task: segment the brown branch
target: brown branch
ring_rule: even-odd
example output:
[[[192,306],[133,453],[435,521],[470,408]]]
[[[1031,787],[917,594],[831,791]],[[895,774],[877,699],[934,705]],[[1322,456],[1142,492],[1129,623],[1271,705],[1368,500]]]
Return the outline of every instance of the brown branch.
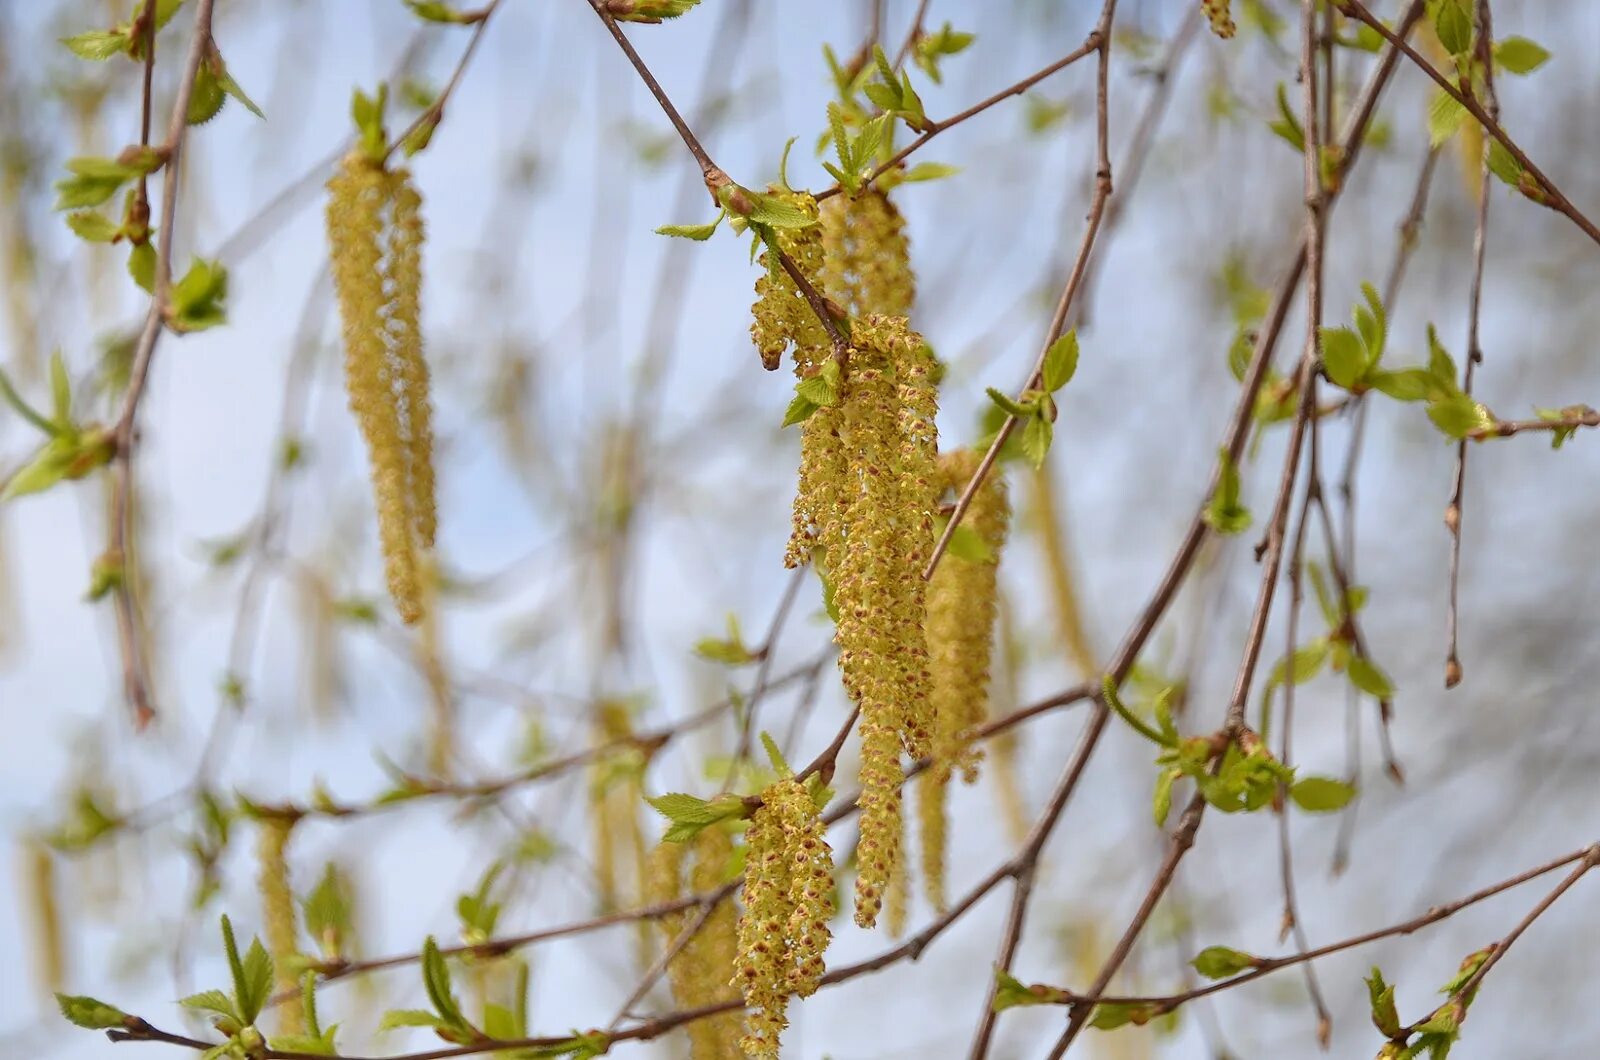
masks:
[[[1343,14],[1357,19],[1375,30],[1391,47],[1395,47],[1473,116],[1494,139],[1498,141],[1535,182],[1550,206],[1569,218],[1593,241],[1600,244],[1600,229],[1572,204],[1554,183],[1509,136],[1496,118],[1469,92],[1464,92],[1378,19],[1358,0],[1335,0]]]
[[[921,134],[889,159],[875,167],[863,178],[862,187],[868,187],[885,173],[899,165],[939,134],[962,123],[1011,97],[1021,94],[1032,86],[1089,55],[1099,52],[1110,43],[1094,31],[1082,44],[1062,58],[956,114],[940,121],[928,121],[923,125]],[[841,193],[842,188],[837,183],[814,196],[819,202]]]
[[[1047,352],[1065,331],[1067,317],[1083,281],[1113,189],[1108,127],[1108,88],[1111,27],[1116,0],[1106,0],[1098,21],[1081,48],[1056,66],[1058,67],[1092,52],[1098,53],[1096,104],[1096,167],[1091,202],[1079,251],[1058,300],[1045,336],[1022,392],[1040,387]],[[921,576],[929,581],[979,489],[991,471],[1003,446],[1017,427],[1018,417],[1008,415],[962,492]],[[1023,88],[1016,87],[951,120],[952,124]],[[940,131],[938,126],[923,136],[923,140]],[[916,141],[900,154],[908,154],[916,145]]]
[[[1477,442],[1498,437],[1507,437],[1526,432],[1545,431],[1565,431],[1585,427],[1593,428],[1600,427],[1600,412],[1584,405],[1569,411],[1565,410],[1557,417],[1546,419],[1497,421],[1490,426],[1473,430],[1466,437]]]
[[[154,288],[147,317],[133,351],[126,392],[110,436],[114,448],[110,512],[110,559],[124,568],[132,552],[132,495],[134,487],[133,455],[137,442],[137,413],[146,388],[151,363],[169,309],[176,210],[181,174],[181,158],[189,105],[200,66],[210,45],[214,0],[198,0],[194,30],[161,151],[164,159],[161,220],[158,233]],[[138,728],[144,728],[154,717],[148,668],[148,652],[133,578],[125,568],[112,591],[122,663],[124,693]],[[147,142],[154,57],[153,34],[154,22],[150,19],[141,122]]]

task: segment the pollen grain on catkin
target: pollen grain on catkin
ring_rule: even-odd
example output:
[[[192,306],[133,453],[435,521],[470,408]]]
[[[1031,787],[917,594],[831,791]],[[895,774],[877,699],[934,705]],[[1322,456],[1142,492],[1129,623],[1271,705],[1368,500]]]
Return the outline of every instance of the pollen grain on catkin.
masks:
[[[1230,0],[1201,0],[1201,8],[1208,21],[1213,32],[1220,38],[1230,39],[1236,34],[1236,25],[1231,15]]]
[[[332,274],[341,317],[348,398],[367,448],[386,577],[390,593],[404,622],[415,623],[422,614],[421,555],[433,547],[436,523],[429,380],[420,327],[421,251],[424,237],[419,196],[404,169],[388,171],[381,162],[357,150],[346,157],[330,181],[326,217]]]
[[[825,969],[824,954],[832,936],[828,924],[834,913],[832,854],[815,800],[804,784],[790,777],[774,782],[761,793],[762,805],[754,813],[747,828],[743,912],[738,925],[738,962],[732,983],[740,988],[749,1009],[748,1032],[739,1044],[747,1055],[765,1060],[777,1060],[781,1033],[787,1026],[787,1006],[791,996],[808,997],[820,984]]]
[[[972,551],[947,554],[933,576],[927,595],[926,636],[931,668],[934,733],[931,764],[918,781],[917,794],[925,892],[936,910],[944,907],[944,872],[946,857],[946,793],[952,776],[958,769],[968,783],[976,779],[979,754],[969,735],[986,717],[993,641],[997,614],[997,565],[1009,530],[1010,510],[1004,479],[991,473],[977,489],[963,524],[977,537]],[[982,460],[978,452],[964,449],[945,453],[939,463],[944,486],[957,496],[966,489]]]

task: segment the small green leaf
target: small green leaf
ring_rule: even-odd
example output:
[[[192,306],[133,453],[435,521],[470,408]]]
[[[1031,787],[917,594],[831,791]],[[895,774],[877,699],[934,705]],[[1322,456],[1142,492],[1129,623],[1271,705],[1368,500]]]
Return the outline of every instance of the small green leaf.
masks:
[[[1042,380],[1046,391],[1053,393],[1065,386],[1073,377],[1077,369],[1079,358],[1079,345],[1075,328],[1062,335],[1051,344],[1046,353],[1042,374]]]
[[[777,195],[758,193],[743,189],[745,193],[752,201],[752,209],[745,216],[749,222],[779,229],[791,229],[804,228],[817,224],[817,219],[799,207]]]
[[[1354,390],[1361,381],[1367,364],[1367,358],[1360,337],[1348,327],[1325,328],[1320,331],[1324,373],[1331,382],[1345,390]]]
[[[77,1026],[88,1029],[108,1029],[124,1027],[128,1018],[121,1010],[91,997],[55,993],[55,997],[63,1017]]]
[[[1458,391],[1449,397],[1434,401],[1427,408],[1428,416],[1439,430],[1452,439],[1461,440],[1473,431],[1493,425],[1493,418],[1484,405],[1473,400],[1471,396]]]
[[[791,401],[786,410],[781,426],[783,428],[802,422],[810,417],[818,409],[818,405],[797,394]]]
[[[1279,110],[1279,119],[1269,124],[1269,129],[1281,137],[1299,153],[1304,154],[1305,149],[1304,130],[1294,110],[1289,103],[1286,86],[1280,82],[1277,87],[1277,102]]]
[[[1452,56],[1463,56],[1471,49],[1473,34],[1473,19],[1468,0],[1432,0],[1434,28],[1440,42]]]
[[[1042,466],[1053,440],[1053,424],[1041,408],[1024,423],[1021,442],[1022,450],[1026,458],[1037,468]]]
[[[1018,418],[1031,417],[1037,405],[1033,403],[1020,403],[1012,399],[1001,391],[993,387],[988,387],[985,392],[993,403],[1010,415]]]
[[[1505,183],[1520,190],[1525,171],[1522,165],[1498,139],[1492,139],[1489,145],[1487,163],[1492,174]]]
[[[1436,387],[1431,374],[1423,368],[1411,368],[1370,373],[1366,381],[1371,388],[1399,401],[1412,402],[1425,400],[1436,394]]]
[[[1011,1008],[1052,1004],[1064,1004],[1070,999],[1065,991],[1040,984],[1027,985],[997,966],[995,970],[996,980],[995,994],[991,1006],[993,1012],[1000,1012]]]
[[[1459,130],[1468,115],[1467,109],[1450,94],[1441,90],[1434,92],[1428,111],[1427,120],[1431,145],[1437,148],[1453,137]]]
[[[244,1023],[253,1025],[271,995],[274,970],[272,959],[257,937],[253,939],[242,961],[242,977],[236,999],[239,1016]]]
[[[1219,469],[1218,486],[1202,517],[1205,522],[1217,532],[1226,535],[1240,534],[1251,525],[1252,517],[1250,510],[1240,504],[1241,482],[1239,472],[1227,449],[1219,449]]]
[[[1394,691],[1391,681],[1377,666],[1364,656],[1356,655],[1350,659],[1347,671],[1352,684],[1362,691],[1382,701],[1393,697]]]
[[[1096,1005],[1088,1025],[1100,1030],[1113,1030],[1126,1025],[1142,1026],[1160,1014],[1158,1007],[1152,1003],[1101,1003]]]
[[[684,238],[699,241],[708,240],[715,232],[726,215],[726,209],[711,222],[705,224],[691,225],[663,225],[654,230],[656,234]]]
[[[452,4],[434,0],[405,0],[406,4],[417,17],[426,21],[447,24],[469,24],[479,20],[461,11]]]
[[[1159,775],[1154,789],[1152,810],[1155,823],[1158,828],[1163,827],[1170,813],[1173,794],[1173,784],[1182,775],[1180,769],[1163,770]]]
[[[780,749],[768,732],[762,731],[760,735],[761,742],[775,773],[784,778],[792,777],[795,773],[784,757]]]
[[[155,249],[149,242],[133,245],[130,252],[127,267],[130,276],[139,287],[148,293],[154,293],[157,254]]]
[[[119,29],[108,31],[89,31],[70,37],[62,38],[62,42],[78,57],[93,61],[104,61],[118,54],[128,53],[132,44],[132,39],[126,30]]]
[[[241,1019],[237,1007],[229,996],[221,990],[211,989],[184,997],[179,1004],[187,1008],[210,1012],[229,1018],[242,1025],[247,1022]]]
[[[1321,669],[1328,655],[1329,646],[1326,638],[1319,638],[1295,650],[1288,659],[1280,660],[1273,670],[1269,680],[1271,686],[1280,686],[1291,680],[1296,686],[1312,679]]]
[[[1221,946],[1210,946],[1202,950],[1190,963],[1199,974],[1209,979],[1219,979],[1226,978],[1260,965],[1260,958],[1244,952]]]
[[[978,532],[965,524],[960,524],[954,529],[947,546],[947,555],[972,563],[993,563],[996,557],[994,551]]]
[[[196,257],[182,278],[173,285],[171,296],[172,327],[179,331],[195,331],[207,329],[227,322],[224,303],[227,296],[228,272],[220,261],[208,262]]]
[[[200,125],[208,122],[220,112],[228,98],[210,65],[203,62],[197,67],[186,116],[186,124],[191,125]]]
[[[1494,42],[1494,58],[1497,64],[1508,72],[1517,75],[1526,75],[1537,69],[1550,59],[1550,52],[1532,40],[1521,36],[1509,36]]]
[[[122,233],[119,226],[99,212],[86,209],[68,213],[66,220],[69,227],[79,237],[91,242],[102,243],[111,243]]]
[[[1326,777],[1311,776],[1297,780],[1290,787],[1290,796],[1298,807],[1309,812],[1326,812],[1340,810],[1351,801],[1355,794],[1354,786],[1341,781]]]
[[[1373,966],[1371,974],[1365,981],[1369,990],[1370,1009],[1372,1021],[1380,1033],[1389,1038],[1397,1037],[1402,1030],[1395,1002],[1394,987],[1385,983],[1381,970],[1377,966]]]
[[[380,1033],[399,1028],[420,1027],[437,1028],[443,1025],[441,1020],[434,1013],[424,1010],[408,1009],[389,1010],[383,1014],[377,1029]]]
[[[901,183],[928,182],[946,178],[961,173],[961,167],[949,164],[928,161],[916,164],[909,169],[899,178]]]

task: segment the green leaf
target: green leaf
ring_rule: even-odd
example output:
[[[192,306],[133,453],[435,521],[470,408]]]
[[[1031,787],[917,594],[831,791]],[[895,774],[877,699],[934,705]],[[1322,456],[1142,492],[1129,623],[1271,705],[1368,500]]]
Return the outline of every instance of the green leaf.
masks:
[[[1022,450],[1026,458],[1037,468],[1042,466],[1053,440],[1053,424],[1041,407],[1028,419],[1023,428],[1021,442]]]
[[[1297,649],[1286,659],[1280,660],[1272,672],[1269,681],[1271,687],[1280,686],[1291,680],[1296,686],[1312,679],[1321,669],[1328,655],[1329,646],[1326,638],[1319,638]]]
[[[343,944],[351,929],[353,910],[353,898],[348,881],[333,862],[328,862],[318,883],[304,899],[302,904],[304,924],[307,932],[317,943],[326,957],[336,958],[342,955]]]
[[[1089,1021],[1089,1025],[1100,1030],[1112,1030],[1127,1025],[1142,1026],[1160,1014],[1158,1007],[1151,1003],[1101,1003],[1096,1005]]]
[[[253,939],[241,963],[242,977],[237,988],[236,1002],[241,1022],[253,1025],[271,995],[274,971],[272,959],[257,937]]]
[[[454,995],[448,966],[433,937],[428,935],[424,943],[421,962],[425,990],[441,1020],[450,1028],[465,1029],[470,1028]]]
[[[1430,354],[1428,371],[1441,391],[1441,396],[1453,393],[1458,389],[1457,382],[1458,372],[1452,357],[1440,342],[1435,327],[1430,324],[1427,331],[1427,338]]]
[[[153,294],[157,261],[157,254],[155,249],[149,242],[134,245],[130,252],[127,267],[130,276],[139,287],[148,293]]]
[[[1367,358],[1360,337],[1348,327],[1324,328],[1320,330],[1324,373],[1331,382],[1345,390],[1354,390],[1362,380],[1367,363]]]
[[[206,64],[224,93],[238,102],[259,119],[265,120],[265,115],[230,74],[220,53],[213,47],[208,55]]]
[[[77,1026],[88,1029],[107,1029],[124,1027],[128,1018],[121,1010],[91,997],[62,994],[58,992],[54,995],[63,1017]]]
[[[419,18],[426,21],[447,24],[469,24],[479,20],[462,12],[453,5],[439,0],[405,0],[407,6]]]
[[[273,1036],[268,1043],[271,1049],[283,1052],[293,1052],[325,1056],[336,1056],[336,1047],[332,1036],[337,1027],[332,1027],[322,1036],[304,1035],[291,1035]]]
[[[701,0],[634,0],[632,11],[613,15],[617,20],[644,23],[658,23],[664,20],[680,17],[696,6]]]
[[[121,227],[97,211],[85,209],[69,213],[66,219],[69,228],[79,237],[91,242],[102,243],[112,243],[121,233]]]
[[[838,403],[841,378],[841,370],[837,361],[829,360],[815,373],[801,380],[795,388],[798,396],[818,407],[829,407]]]
[[[952,533],[946,550],[949,556],[971,563],[994,563],[996,558],[994,551],[978,532],[965,524],[959,524]]]
[[[961,167],[949,164],[929,161],[916,164],[899,177],[901,183],[927,182],[946,178],[961,173]]]
[[[18,393],[4,370],[0,368],[0,398],[28,422],[44,433],[48,437],[55,437],[59,432],[59,426],[31,407]]]
[[[1250,510],[1240,504],[1241,481],[1238,469],[1225,447],[1219,450],[1219,472],[1217,488],[1203,515],[1203,520],[1217,532],[1226,535],[1240,534],[1251,525],[1252,517]]]
[[[817,409],[818,405],[797,394],[791,401],[787,408],[780,428],[785,428],[808,419]]]
[[[752,201],[752,209],[745,216],[749,222],[779,229],[791,229],[804,228],[817,224],[817,219],[799,207],[777,195],[758,193],[746,189],[742,189]]]
[[[103,205],[126,183],[152,171],[160,164],[160,156],[151,149],[125,151],[126,159],[113,159],[101,157],[78,157],[67,160],[66,166],[72,176],[56,182],[57,200],[54,206],[55,210],[72,210]]]
[[[179,331],[195,331],[208,329],[226,322],[225,302],[227,294],[227,270],[220,261],[208,262],[195,257],[184,276],[174,284],[171,295],[172,326]]]
[[[1454,136],[1459,130],[1468,115],[1467,109],[1450,94],[1442,90],[1437,90],[1431,99],[1427,119],[1431,146],[1439,147]]]
[[[1280,117],[1269,124],[1269,129],[1281,137],[1298,152],[1303,154],[1305,150],[1304,130],[1288,99],[1286,87],[1281,81],[1277,87],[1276,97]]]
[[[1494,58],[1497,64],[1508,72],[1517,75],[1526,75],[1537,69],[1550,59],[1550,52],[1532,40],[1521,36],[1509,36],[1494,42]]]
[[[1392,682],[1377,666],[1364,656],[1356,655],[1350,659],[1347,670],[1351,682],[1360,690],[1380,700],[1390,699],[1394,693]]]
[[[1473,33],[1473,19],[1468,0],[1431,0],[1432,15],[1435,31],[1446,51],[1457,58],[1464,55],[1471,49]]]
[[[1525,171],[1521,164],[1498,139],[1491,139],[1488,151],[1487,165],[1493,175],[1505,183],[1520,190]]]
[[[1199,974],[1209,979],[1224,979],[1260,965],[1260,958],[1244,952],[1221,946],[1209,946],[1202,950],[1190,963]]]
[[[691,225],[663,225],[654,230],[656,234],[700,241],[708,240],[715,232],[726,215],[725,209],[711,222],[705,224]]]
[[[1163,827],[1170,813],[1173,793],[1173,784],[1183,774],[1178,769],[1167,769],[1159,774],[1154,790],[1152,811],[1155,823],[1158,828]]]
[[[364,156],[373,161],[381,161],[387,150],[387,136],[384,126],[384,118],[388,96],[388,87],[386,83],[380,83],[374,95],[369,96],[358,88],[353,91],[351,105],[351,117],[357,129],[359,146]]]
[[[399,1028],[419,1027],[438,1028],[444,1025],[437,1015],[426,1010],[408,1009],[388,1010],[384,1013],[377,1028],[380,1033]]]
[[[186,115],[186,123],[191,126],[207,123],[220,112],[228,97],[215,73],[208,63],[202,62],[197,69]]]
[[[1012,399],[1001,391],[993,387],[988,387],[985,392],[994,404],[1010,415],[1018,418],[1031,417],[1038,406],[1034,403],[1020,403]]]
[[[1371,974],[1365,981],[1369,989],[1370,1009],[1372,1021],[1380,1033],[1389,1038],[1397,1037],[1402,1030],[1395,1002],[1393,986],[1385,983],[1381,970],[1377,966],[1373,966]]]
[[[1067,332],[1054,341],[1047,350],[1041,377],[1046,391],[1053,393],[1065,386],[1073,377],[1077,369],[1079,358],[1079,345],[1075,329]]]
[[[248,1021],[242,1020],[233,999],[220,989],[210,989],[183,998],[178,1003],[184,1007],[209,1012],[229,1018],[242,1025]]]
[[[104,61],[118,54],[128,53],[132,44],[132,38],[124,28],[110,31],[87,31],[61,40],[74,54],[83,59],[94,61]]]
[[[1473,431],[1492,425],[1493,419],[1486,407],[1466,394],[1458,391],[1449,397],[1434,401],[1428,406],[1427,414],[1438,429],[1452,439],[1461,440]]]
[[[114,454],[114,446],[103,430],[60,432],[43,446],[29,462],[15,472],[0,491],[0,502],[44,491],[64,480],[77,480],[109,462]]]
[[[1309,812],[1328,812],[1342,809],[1355,795],[1354,786],[1329,777],[1310,776],[1297,780],[1289,787],[1290,796],[1298,807]]]
[[[784,757],[780,749],[768,732],[762,731],[760,735],[761,742],[774,771],[779,777],[786,778],[794,776],[794,772]]]
[[[743,816],[745,809],[743,800],[735,795],[724,795],[709,801],[683,793],[668,793],[661,796],[645,798],[648,803],[672,823],[662,838],[666,842],[682,842],[693,837],[706,827],[720,821]]]
[[[998,966],[995,968],[996,982],[995,994],[991,1005],[993,1012],[1000,1012],[1015,1007],[1019,1007],[1066,1003],[1068,996],[1065,991],[1040,984],[1028,986]]]
[[[1399,401],[1412,402],[1426,400],[1438,392],[1432,376],[1427,370],[1420,368],[1405,369],[1373,372],[1369,375],[1366,381],[1371,388]]]

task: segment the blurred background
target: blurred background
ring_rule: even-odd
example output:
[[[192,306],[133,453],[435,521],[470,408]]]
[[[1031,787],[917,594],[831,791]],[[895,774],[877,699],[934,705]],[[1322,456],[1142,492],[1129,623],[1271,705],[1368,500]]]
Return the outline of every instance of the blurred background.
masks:
[[[251,821],[220,845],[198,798],[308,804],[319,785],[340,801],[367,802],[395,784],[384,762],[431,777],[493,778],[591,744],[597,733],[668,726],[752,685],[755,673],[695,655],[735,615],[756,647],[792,578],[782,567],[798,434],[779,429],[792,381],[762,372],[747,333],[755,265],[726,232],[703,245],[652,235],[653,227],[711,218],[696,169],[586,3],[504,0],[415,173],[428,226],[424,320],[436,385],[444,597],[428,636],[401,627],[382,589],[363,454],[344,401],[322,223],[322,184],[348,138],[350,90],[391,81],[402,125],[451,74],[471,31],[421,23],[397,0],[223,0],[215,31],[231,72],[267,116],[231,104],[188,139],[177,248],[229,266],[228,326],[161,342],[142,414],[136,560],[161,718],[143,735],[131,731],[109,605],[84,599],[107,529],[103,475],[0,507],[0,1055],[73,1058],[177,1051],[156,1045],[113,1046],[57,1017],[48,989],[96,995],[173,1030],[186,1026],[174,999],[222,981],[216,914],[259,931]],[[1462,686],[1442,690],[1448,537],[1441,522],[1455,456],[1418,407],[1376,400],[1368,412],[1354,529],[1365,636],[1398,688],[1391,736],[1406,784],[1387,779],[1371,701],[1352,703],[1344,676],[1324,673],[1296,694],[1296,762],[1360,784],[1353,812],[1290,816],[1302,921],[1313,946],[1389,924],[1600,838],[1596,814],[1600,446],[1581,434],[1557,453],[1537,434],[1474,447],[1468,467],[1461,595]],[[1106,658],[1146,602],[1203,495],[1236,391],[1227,352],[1289,262],[1301,220],[1301,158],[1268,130],[1280,81],[1295,99],[1298,4],[1234,0],[1241,34],[1226,43],[1195,27],[1188,2],[1123,0],[1117,14],[1111,93],[1112,156],[1119,161],[1164,69],[1173,81],[1137,184],[1117,170],[1120,217],[1103,235],[1081,325],[1083,352],[1043,477],[1009,467],[1018,525],[1001,567],[1007,614],[993,697],[998,712],[1062,690]],[[960,165],[954,177],[899,189],[921,287],[913,321],[948,363],[939,424],[947,446],[980,438],[985,385],[1011,390],[1026,376],[1080,234],[1093,173],[1093,62],[1083,62],[933,141],[917,158]],[[78,61],[56,40],[127,18],[122,0],[0,4],[0,349],[20,390],[42,395],[48,354],[61,350],[81,406],[108,420],[146,300],[124,273],[125,251],[75,240],[50,205],[66,157],[114,154],[137,136],[138,65]],[[437,800],[297,827],[289,864],[300,895],[333,863],[350,883],[359,955],[414,953],[426,933],[457,940],[456,899],[502,859],[500,934],[535,930],[599,913],[608,862],[618,906],[640,902],[628,851],[598,856],[595,770],[577,770],[485,801]],[[823,46],[848,59],[871,30],[873,3],[709,0],[676,23],[627,30],[723,169],[755,188],[774,178],[787,139],[793,185],[827,186],[814,149],[832,92]],[[1598,397],[1599,256],[1572,224],[1493,185],[1478,395],[1503,418]],[[1164,845],[1150,818],[1151,748],[1114,725],[1048,847],[1016,973],[1024,980],[1086,986],[1144,893]],[[980,1013],[1007,898],[989,896],[921,956],[795,1005],[785,1056],[853,1060],[960,1056]],[[1276,823],[1213,813],[1115,988],[1126,993],[1182,990],[1189,957],[1208,944],[1282,954]],[[1588,879],[1527,932],[1474,1003],[1459,1056],[1582,1056],[1600,1038],[1592,966],[1600,900]],[[1533,76],[1498,78],[1506,127],[1582,210],[1600,210],[1600,171],[1590,156],[1600,107],[1600,7],[1500,0],[1495,31],[1533,38],[1554,54]],[[1344,320],[1363,280],[1383,285],[1427,154],[1431,83],[1402,65],[1330,227],[1327,317]],[[1338,1057],[1376,1052],[1361,976],[1380,963],[1408,1020],[1427,1013],[1462,957],[1506,934],[1553,878],[1470,908],[1437,926],[1317,962]],[[1221,722],[1257,584],[1252,531],[1211,546],[1141,662],[1186,687],[1184,728],[1205,733]],[[978,35],[933,81],[912,71],[931,116],[949,115],[1079,46],[1100,11],[1090,0],[932,1],[926,20]],[[1292,969],[1184,1009],[1171,1025],[1085,1036],[1078,1051],[1103,1058],[1316,1056],[1305,978]],[[1389,363],[1424,363],[1427,322],[1460,359],[1465,341],[1476,182],[1455,141],[1440,153],[1414,257],[1391,315]],[[1014,793],[991,774],[955,792],[951,894],[960,894],[1014,849],[1013,794],[1032,819],[1077,737],[1084,714],[1064,709],[1029,723],[1014,746]],[[815,579],[806,577],[779,638],[759,722],[801,763],[826,744],[845,713]],[[540,1034],[605,1024],[639,977],[638,932],[627,926],[530,947],[533,1028]],[[347,1052],[426,1048],[422,1032],[372,1035],[381,1011],[420,999],[415,966],[327,986],[321,1006]],[[642,774],[643,791],[718,791],[738,730],[722,715],[667,745]],[[1038,1057],[1060,1030],[1062,1009],[1005,1013],[995,1056]],[[1285,442],[1280,427],[1252,448],[1243,497],[1265,523]],[[156,114],[167,113],[191,11],[163,33]],[[36,437],[10,410],[0,416],[0,471],[26,460]],[[891,943],[840,921],[830,965],[868,957]],[[1351,434],[1349,415],[1322,425],[1323,471],[1336,482]],[[608,834],[654,838],[659,817],[626,799]],[[1341,105],[1368,76],[1370,54],[1338,49]],[[905,37],[916,3],[879,4],[886,47]],[[1297,307],[1278,346],[1280,367],[1297,355],[1304,327]],[[685,1056],[681,1035],[615,1053]],[[1286,649],[1279,606],[1264,667]],[[1063,630],[1062,587],[1084,630]],[[1309,604],[1301,639],[1322,630]],[[660,987],[642,1009],[673,1007]]]

